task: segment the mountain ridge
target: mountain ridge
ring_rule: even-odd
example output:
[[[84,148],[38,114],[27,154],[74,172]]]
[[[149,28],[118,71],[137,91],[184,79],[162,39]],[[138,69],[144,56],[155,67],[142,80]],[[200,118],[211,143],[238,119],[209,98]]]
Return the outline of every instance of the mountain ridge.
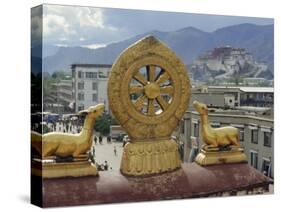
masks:
[[[259,60],[267,63],[270,68],[272,73],[274,68],[273,63],[274,54],[273,51],[273,37],[274,25],[258,25],[245,23],[243,24],[229,26],[218,29],[212,32],[205,32],[194,27],[186,27],[175,31],[167,32],[158,31],[156,30],[131,37],[122,41],[109,44],[105,47],[95,49],[91,49],[84,47],[60,47],[55,54],[47,56],[43,62],[43,71],[51,73],[57,70],[70,70],[70,65],[74,63],[93,63],[112,64],[119,54],[126,48],[143,37],[149,35],[153,35],[165,43],[182,59],[185,64],[189,64],[201,54],[210,49],[220,46],[229,45],[238,48],[244,48],[251,53]]]

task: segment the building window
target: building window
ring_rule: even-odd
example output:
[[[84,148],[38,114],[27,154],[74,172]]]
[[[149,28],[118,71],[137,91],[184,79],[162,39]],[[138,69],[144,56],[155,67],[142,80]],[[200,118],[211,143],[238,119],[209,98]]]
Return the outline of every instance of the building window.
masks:
[[[93,82],[92,85],[92,90],[97,90],[98,86],[97,87],[97,82]]]
[[[271,177],[271,163],[269,159],[265,158],[263,158],[262,169],[263,174],[267,176]]]
[[[244,128],[238,128],[239,132],[239,137],[241,142],[245,141],[244,140]]]
[[[78,99],[79,101],[83,101],[84,99],[84,93],[78,93]]]
[[[271,147],[271,132],[264,132],[264,146]]]
[[[93,79],[97,79],[97,73],[95,72],[86,72],[86,78]]]
[[[84,82],[78,82],[78,90],[83,90],[84,88]]]
[[[180,123],[180,130],[181,134],[184,134],[184,128],[185,124],[183,119]]]
[[[84,78],[84,73],[82,71],[78,71],[78,78]]]
[[[78,107],[78,111],[84,110],[84,105],[79,105]]]
[[[199,137],[199,124],[198,123],[194,123],[194,127],[193,136],[195,137]]]
[[[252,166],[257,169],[258,167],[258,153],[254,151],[250,151],[250,155],[251,159],[250,157],[251,161],[249,162],[251,162],[251,166]]]
[[[108,73],[107,70],[102,70],[104,71],[99,71],[99,78],[107,78],[108,77]]]
[[[219,128],[220,127],[220,123],[213,122],[212,124],[211,122],[211,127],[214,128]]]
[[[97,102],[97,98],[98,100],[97,95],[95,92],[93,95],[92,93],[92,100],[93,102]]]
[[[256,129],[252,130],[251,131],[251,142],[257,144],[258,144],[258,130]]]

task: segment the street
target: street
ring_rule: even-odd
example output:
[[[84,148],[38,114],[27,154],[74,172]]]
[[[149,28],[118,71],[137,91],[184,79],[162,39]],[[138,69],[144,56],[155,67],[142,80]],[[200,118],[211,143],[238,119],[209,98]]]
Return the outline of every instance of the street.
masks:
[[[103,141],[101,145],[97,142],[96,146],[94,142],[93,143],[94,147],[95,145],[95,159],[97,164],[104,164],[106,160],[110,168],[107,170],[115,170],[119,170],[120,166],[123,149],[122,144],[122,142],[113,142],[107,143],[106,138],[107,137],[103,137]],[[116,156],[114,152],[114,151],[114,147],[116,147]]]

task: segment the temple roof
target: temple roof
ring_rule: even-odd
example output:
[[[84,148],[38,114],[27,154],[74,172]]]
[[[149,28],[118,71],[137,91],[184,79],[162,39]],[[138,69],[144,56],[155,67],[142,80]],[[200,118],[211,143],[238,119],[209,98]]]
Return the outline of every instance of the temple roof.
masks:
[[[260,187],[268,188],[269,184],[273,183],[271,179],[267,177],[246,163],[214,165],[205,167],[200,166],[195,163],[183,163],[182,168],[175,171],[152,176],[140,177],[128,177],[123,175],[118,171],[99,171],[99,177],[68,178],[48,179],[43,180],[43,207],[69,206],[73,205],[92,204],[123,202],[130,202],[156,200],[189,198],[210,196],[225,192],[232,192],[232,195],[236,195],[236,191],[249,190]]]

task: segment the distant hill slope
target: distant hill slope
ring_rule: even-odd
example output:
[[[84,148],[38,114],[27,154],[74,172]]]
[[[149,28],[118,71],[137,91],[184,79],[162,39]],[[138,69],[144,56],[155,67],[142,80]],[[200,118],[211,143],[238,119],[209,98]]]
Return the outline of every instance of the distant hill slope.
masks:
[[[93,63],[112,64],[118,55],[126,48],[130,45],[146,35],[151,34],[155,36],[167,44],[171,49],[175,51],[185,64],[189,64],[202,53],[208,50],[218,46],[230,45],[234,47],[240,47],[245,48],[255,56],[259,60],[267,63],[273,73],[273,25],[262,26],[251,24],[241,24],[222,28],[210,33],[202,31],[193,27],[188,27],[177,31],[167,32],[152,31],[120,42],[110,44],[103,48],[95,49],[91,49],[79,47],[60,47],[55,54],[47,57],[44,60],[43,66],[44,70],[51,73],[57,70],[69,70],[72,63]]]

